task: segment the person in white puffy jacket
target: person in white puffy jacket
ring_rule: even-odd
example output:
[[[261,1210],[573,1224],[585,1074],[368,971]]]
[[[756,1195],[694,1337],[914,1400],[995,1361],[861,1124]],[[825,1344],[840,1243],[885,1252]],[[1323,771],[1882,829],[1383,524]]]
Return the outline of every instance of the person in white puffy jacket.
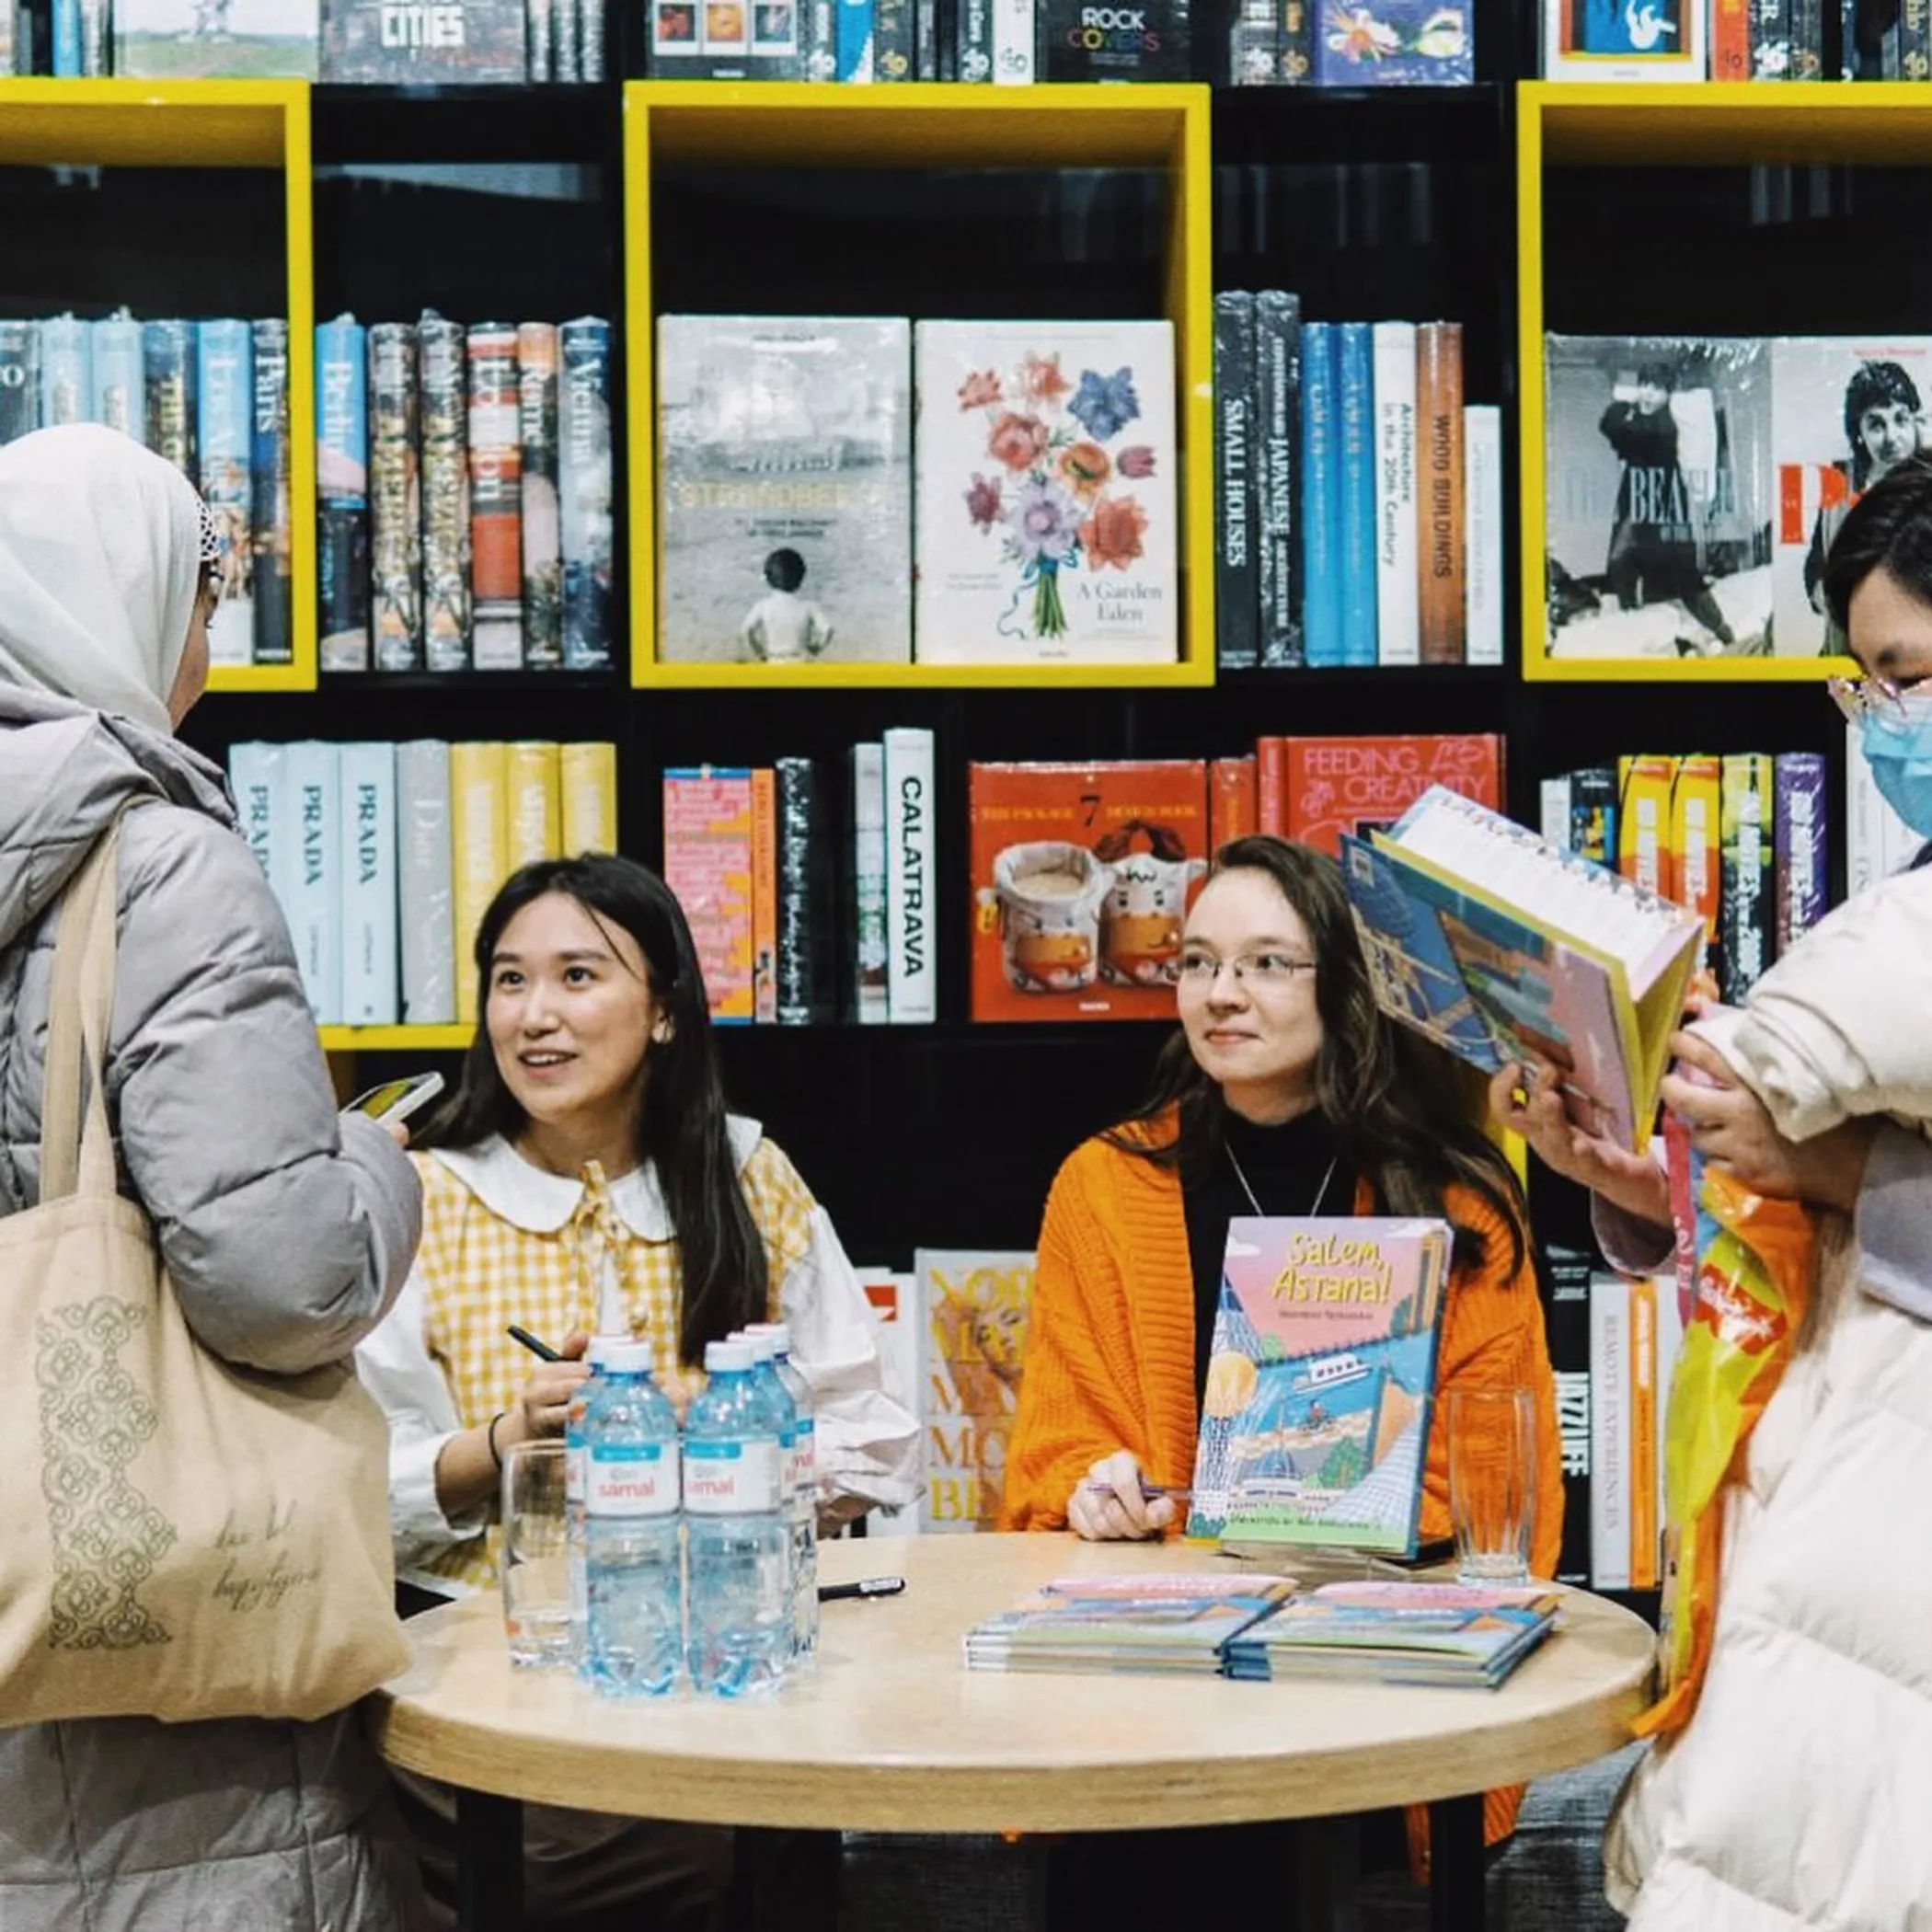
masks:
[[[1932,1836],[1923,1826],[1932,1791],[1932,1033],[1921,991],[1932,979],[1932,869],[1919,863],[1839,908],[1765,973],[1740,1008],[1708,1007],[1673,1044],[1715,1087],[1672,1075],[1662,1093],[1699,1149],[1762,1191],[1804,1198],[1822,1213],[1815,1299],[1790,1366],[1750,1440],[1742,1478],[1727,1493],[1723,1565],[1710,1669],[1688,1726],[1640,1759],[1611,1819],[1604,1852],[1607,1893],[1636,1932],[1932,1931]],[[1916,834],[1932,839],[1932,465],[1916,460],[1892,473],[1856,505],[1833,546],[1825,596],[1867,677],[1833,692],[1857,725],[1879,790]],[[1495,1110],[1553,1166],[1597,1191],[1597,1233],[1614,1261],[1659,1265],[1669,1252],[1668,1204],[1655,1164],[1575,1134],[1540,1077],[1523,1099],[1513,1075],[1495,1083]]]

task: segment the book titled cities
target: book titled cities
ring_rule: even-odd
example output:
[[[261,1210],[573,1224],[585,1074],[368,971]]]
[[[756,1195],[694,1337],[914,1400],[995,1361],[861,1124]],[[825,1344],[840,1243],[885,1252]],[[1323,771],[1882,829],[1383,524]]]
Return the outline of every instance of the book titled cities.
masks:
[[[910,326],[901,318],[767,317],[667,315],[659,319],[661,513],[659,582],[661,658],[684,662],[903,662],[911,657]]]
[[[1443,1221],[1419,1218],[1236,1217],[1230,1221],[1204,1394],[1187,1533],[1191,1537],[1333,1546],[1404,1557],[1416,1554],[1423,1455],[1436,1381],[1438,1336],[1450,1257],[1450,1229]]]
[[[950,663],[1149,663],[1173,661],[1179,647],[1174,345],[1168,322],[918,322],[914,339],[918,404],[916,655],[922,661]]]

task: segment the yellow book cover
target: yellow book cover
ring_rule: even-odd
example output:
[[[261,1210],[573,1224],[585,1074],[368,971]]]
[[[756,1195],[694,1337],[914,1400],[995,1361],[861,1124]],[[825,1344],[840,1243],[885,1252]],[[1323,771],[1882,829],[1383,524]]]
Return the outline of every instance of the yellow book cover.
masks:
[[[1620,758],[1617,870],[1648,891],[1672,897],[1670,868],[1670,842],[1672,795],[1678,760],[1666,755],[1642,754]]]
[[[1655,1589],[1659,1581],[1660,1531],[1658,1513],[1656,1471],[1659,1454],[1657,1381],[1657,1282],[1648,1276],[1629,1279],[1629,1403],[1630,1589]]]
[[[615,853],[619,850],[616,803],[615,745],[608,742],[563,743],[559,752],[561,853],[570,857],[585,852]]]
[[[777,1022],[776,955],[777,899],[776,773],[773,767],[758,767],[752,770],[753,836],[753,1018],[762,1025]]]
[[[456,1016],[459,1023],[473,1024],[477,1017],[477,980],[472,959],[473,943],[481,917],[510,868],[509,793],[506,746],[500,742],[455,742],[449,748],[453,861],[453,916],[458,968],[456,975]]]
[[[509,865],[512,871],[530,862],[559,856],[561,822],[559,747],[555,742],[516,742],[506,746],[509,799]]]
[[[1717,944],[1720,903],[1721,764],[1715,755],[1691,754],[1679,758],[1672,792],[1669,881],[1665,895],[1704,915],[1708,946]]]

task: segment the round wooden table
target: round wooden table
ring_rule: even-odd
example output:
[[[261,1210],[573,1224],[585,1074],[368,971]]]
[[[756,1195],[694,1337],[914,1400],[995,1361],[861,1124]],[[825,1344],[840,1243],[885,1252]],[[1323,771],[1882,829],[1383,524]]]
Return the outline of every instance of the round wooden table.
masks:
[[[1213,1549],[1184,1545],[1089,1545],[1063,1535],[838,1540],[821,1548],[822,1582],[903,1573],[903,1594],[823,1605],[819,1669],[761,1702],[615,1702],[593,1696],[565,1672],[516,1670],[509,1662],[497,1595],[485,1592],[409,1621],[413,1666],[373,1697],[374,1738],[388,1761],[476,1794],[631,1815],[753,1826],[905,1832],[1107,1831],[1330,1816],[1420,1801],[1438,1804],[1437,1898],[1457,1932],[1480,1925],[1480,1792],[1591,1761],[1621,1746],[1650,1690],[1655,1636],[1634,1614],[1584,1593],[1568,1592],[1560,1629],[1497,1691],[1387,1687],[1365,1683],[1250,1684],[1212,1679],[968,1672],[960,1642],[967,1627],[1056,1575],[1230,1568]],[[474,1923],[488,1923],[512,1878],[501,1851],[514,1811],[465,1802],[465,1851],[496,1869],[475,1893]]]

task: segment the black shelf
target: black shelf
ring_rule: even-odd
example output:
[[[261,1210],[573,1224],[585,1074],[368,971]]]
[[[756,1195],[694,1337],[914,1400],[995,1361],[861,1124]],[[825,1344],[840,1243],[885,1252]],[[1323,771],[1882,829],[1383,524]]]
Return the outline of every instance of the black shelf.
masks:
[[[534,86],[397,86],[327,84],[316,86],[311,96],[313,159],[317,166],[394,163],[486,164],[546,162],[595,164],[616,160],[622,100],[615,86],[601,83]]]
[[[1464,161],[1500,155],[1507,127],[1508,86],[1480,81],[1465,86],[1339,88],[1305,86],[1216,88],[1213,105],[1213,155],[1217,166],[1261,161],[1330,163],[1414,160]]]

